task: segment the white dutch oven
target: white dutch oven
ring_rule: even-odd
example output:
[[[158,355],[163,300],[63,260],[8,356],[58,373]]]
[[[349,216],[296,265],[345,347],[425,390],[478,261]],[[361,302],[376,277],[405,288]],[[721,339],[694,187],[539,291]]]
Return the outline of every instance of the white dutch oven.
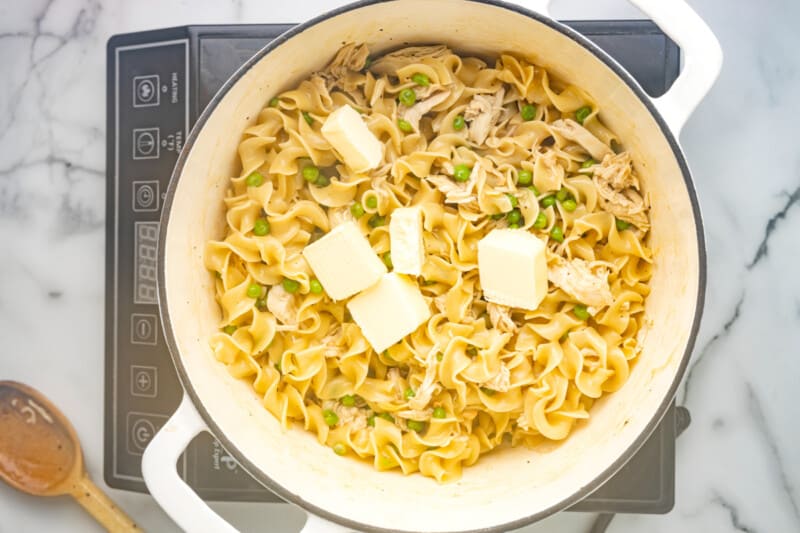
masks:
[[[150,493],[181,527],[190,531],[234,531],[177,477],[176,460],[196,433],[209,429],[250,474],[278,495],[310,513],[303,531],[507,531],[533,522],[580,501],[613,475],[633,454],[656,427],[672,399],[688,361],[701,314],[705,282],[705,254],[700,215],[688,167],[676,138],[683,123],[717,78],[722,59],[719,44],[705,23],[681,0],[632,0],[681,46],[685,57],[683,72],[666,95],[652,100],[620,65],[582,36],[544,15],[547,0],[536,1],[537,12],[490,0],[392,0],[355,3],[296,27],[261,50],[230,79],[198,120],[181,154],[168,191],[161,222],[159,283],[161,312],[165,335],[186,394],[180,407],[153,440],[144,455],[142,469]],[[591,419],[554,450],[544,455],[522,447],[485,456],[456,483],[440,485],[425,476],[377,472],[368,464],[336,456],[301,427],[284,433],[248,384],[235,379],[213,357],[207,338],[218,328],[219,310],[214,300],[213,280],[202,262],[205,241],[222,237],[225,222],[223,200],[229,177],[239,173],[237,151],[240,135],[273,95],[296,84],[311,72],[324,66],[344,42],[366,42],[377,52],[410,43],[444,43],[461,52],[485,55],[516,51],[588,91],[601,106],[603,121],[625,141],[652,202],[652,245],[656,260],[646,311],[650,326],[641,338],[643,351],[624,388],[593,405]]]

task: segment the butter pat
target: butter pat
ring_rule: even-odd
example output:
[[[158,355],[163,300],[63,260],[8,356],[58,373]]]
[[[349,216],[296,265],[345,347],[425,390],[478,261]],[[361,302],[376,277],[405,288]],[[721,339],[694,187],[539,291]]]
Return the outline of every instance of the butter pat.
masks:
[[[386,267],[374,252],[365,236],[361,233],[355,222],[349,221],[337,226],[321,238],[305,247],[302,253],[309,265],[329,296],[335,300],[342,300],[377,283],[386,271]]]
[[[417,276],[421,275],[425,255],[423,239],[422,210],[418,207],[397,208],[391,213],[390,228],[391,257],[394,271],[399,273]]]
[[[380,352],[393,345],[415,330],[430,317],[430,311],[416,283],[403,275],[393,272],[384,275],[379,282],[350,300],[347,305],[352,317],[373,349]]]
[[[344,105],[330,114],[321,128],[321,133],[342,158],[344,163],[355,172],[365,172],[380,165],[383,155],[383,145],[371,132],[358,112],[349,105]]]
[[[479,275],[484,297],[488,301],[502,305],[530,310],[536,309],[547,293],[548,281],[545,243],[527,231],[516,229],[495,229],[478,242],[478,257]]]

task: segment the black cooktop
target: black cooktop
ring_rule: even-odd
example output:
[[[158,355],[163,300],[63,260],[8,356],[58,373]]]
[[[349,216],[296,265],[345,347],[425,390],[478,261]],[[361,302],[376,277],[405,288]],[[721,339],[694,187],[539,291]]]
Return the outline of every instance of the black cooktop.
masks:
[[[160,208],[174,164],[192,124],[225,80],[248,58],[292,25],[231,25],[225,26],[190,26],[112,36],[107,46],[107,181],[105,443],[104,474],[109,487],[145,492],[140,467],[142,452],[153,435],[177,407],[183,393],[161,333],[156,294],[157,242]],[[570,510],[603,512],[668,513],[674,502],[674,443],[682,422],[689,421],[684,410],[672,408],[648,442],[615,477]],[[645,21],[593,21],[566,23],[598,44],[630,71],[652,97],[663,94],[679,73],[679,48],[652,23]],[[178,463],[182,476],[203,498],[215,500],[281,501],[249,477],[210,434],[202,434],[194,440]]]

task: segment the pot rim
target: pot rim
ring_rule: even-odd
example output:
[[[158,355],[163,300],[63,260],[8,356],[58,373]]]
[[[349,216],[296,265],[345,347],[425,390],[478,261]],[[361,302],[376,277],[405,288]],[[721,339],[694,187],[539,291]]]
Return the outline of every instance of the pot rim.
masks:
[[[671,404],[686,370],[696,339],[703,312],[707,278],[707,258],[702,219],[697,196],[687,162],[677,139],[652,101],[632,75],[603,50],[583,35],[556,20],[521,6],[500,0],[463,0],[469,2],[497,7],[537,21],[566,36],[585,48],[614,72],[620,81],[626,84],[650,112],[668,143],[679,166],[690,199],[695,226],[698,251],[698,286],[691,330],[673,381],[655,414],[632,444],[598,476],[570,496],[553,505],[522,518],[479,529],[455,530],[449,533],[500,533],[529,525],[574,505],[592,493],[619,471],[647,440],[656,428]],[[391,533],[395,530],[372,526],[326,510],[308,502],[300,495],[287,490],[245,457],[211,417],[191,383],[177,346],[171,320],[165,305],[167,300],[166,287],[165,251],[168,223],[177,185],[189,154],[204,125],[227,93],[248,71],[264,57],[286,41],[330,18],[369,6],[398,0],[359,0],[317,16],[288,30],[273,40],[255,54],[229,77],[199,116],[188,135],[174,167],[166,193],[161,214],[158,248],[158,292],[159,310],[165,339],[182,386],[211,432],[244,469],[260,483],[280,497],[324,519],[356,530],[378,533]]]

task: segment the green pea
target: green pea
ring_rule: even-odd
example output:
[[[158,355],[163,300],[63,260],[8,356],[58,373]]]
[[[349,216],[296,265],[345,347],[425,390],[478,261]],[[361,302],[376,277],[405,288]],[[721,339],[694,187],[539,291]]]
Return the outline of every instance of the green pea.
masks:
[[[465,182],[469,180],[472,171],[471,167],[465,164],[459,164],[454,167],[453,177],[456,181],[461,182]]]
[[[429,86],[430,82],[429,78],[426,74],[422,73],[415,73],[411,78],[414,83],[420,86]]]
[[[541,205],[546,208],[555,205],[556,201],[556,200],[555,196],[551,195],[547,196],[541,200]]]
[[[368,56],[365,61],[364,68],[364,69],[368,69],[371,65],[373,62],[373,58]]]
[[[319,168],[313,165],[307,165],[302,170],[302,175],[304,179],[308,182],[312,183],[316,181],[320,175]]]
[[[365,214],[365,210],[360,202],[354,202],[350,207],[350,211],[354,218],[358,219]]]
[[[410,133],[414,131],[412,126],[411,123],[403,119],[398,119],[397,124],[399,129],[404,132],[406,133]]]
[[[534,196],[538,197],[540,193],[538,189],[537,189],[535,185],[532,185],[527,188],[534,194]]]
[[[490,215],[490,218],[494,220],[498,220],[502,219],[505,215],[504,213],[498,213]]]
[[[544,229],[547,225],[547,219],[546,215],[542,212],[540,212],[537,216],[535,221],[534,222],[533,227],[537,229]]]
[[[270,99],[269,104],[270,107],[278,107],[280,103],[280,101],[278,97],[272,97],[274,98]]]
[[[477,356],[478,352],[477,348],[471,345],[467,347],[465,351],[468,356],[473,357]]]
[[[629,228],[631,225],[629,222],[616,218],[615,222],[617,230],[619,231],[623,231]]]
[[[518,223],[509,223],[508,225],[508,229],[518,229],[520,228],[520,224]]]
[[[305,112],[302,112],[302,115],[305,121],[306,121],[308,125],[312,125],[314,121],[313,117],[307,112],[303,111]]]
[[[278,372],[282,372],[281,362],[276,362],[273,366]]]
[[[375,425],[375,414],[372,414],[367,417],[367,425],[370,427],[374,427]]]
[[[258,310],[264,312],[268,310],[266,298],[257,298],[255,305]]]
[[[414,431],[418,433],[423,431],[425,427],[425,423],[421,421],[413,420],[409,420],[408,419],[407,424],[408,429]]]
[[[507,197],[511,203],[512,208],[514,208],[518,207],[519,202],[516,196],[510,194],[506,194]]]
[[[325,423],[329,426],[334,426],[338,423],[339,419],[338,415],[330,409],[323,410],[323,416]]]
[[[567,189],[562,187],[556,194],[556,198],[558,202],[564,202],[566,199],[570,197],[570,193]]]
[[[411,88],[407,88],[402,90],[399,94],[398,98],[401,104],[407,107],[411,107],[416,101],[416,94]]]
[[[346,454],[347,450],[346,446],[342,443],[337,443],[332,446],[333,450],[337,455],[342,456]]]
[[[429,286],[434,285],[438,282],[434,280],[429,280],[423,279],[422,284],[423,282],[423,286]]]
[[[376,196],[369,196],[365,201],[367,208],[374,209],[378,208],[378,201]]]
[[[385,413],[380,413],[378,416],[383,419],[389,422],[394,423],[395,421],[394,417],[388,413],[383,412]]]
[[[523,120],[527,121],[534,120],[536,113],[536,106],[531,104],[526,104],[522,106],[520,113]]]
[[[346,395],[342,397],[340,401],[344,406],[348,407],[352,407],[356,404],[356,400],[355,396],[351,395]]]
[[[257,236],[263,236],[267,235],[270,231],[270,224],[266,219],[260,218],[254,222],[253,234]]]
[[[298,281],[288,278],[284,278],[282,282],[282,286],[285,291],[289,293],[293,293],[297,292],[300,287],[300,283]]]
[[[519,224],[522,218],[521,213],[519,209],[514,209],[507,214],[506,217],[509,224]]]
[[[581,168],[585,168],[583,169],[589,168],[597,164],[597,163],[594,159],[590,158],[589,158],[581,164]]]
[[[563,231],[561,227],[556,225],[551,229],[550,233],[550,237],[554,240],[558,242],[563,242],[564,238]]]
[[[233,325],[228,325],[223,328],[223,332],[229,335],[231,335],[237,330],[237,326]]]
[[[486,395],[491,397],[492,396],[496,393],[496,391],[492,389],[484,387],[481,387],[480,390]]]
[[[521,186],[526,186],[532,184],[532,172],[528,170],[524,169],[519,169],[517,179],[517,184]]]
[[[562,206],[566,211],[571,212],[575,211],[577,204],[575,200],[571,198],[569,198],[562,202]]]
[[[316,294],[320,294],[323,292],[323,288],[320,282],[316,279],[312,279],[309,284],[309,288],[310,292]]]
[[[454,130],[458,131],[463,129],[464,128],[466,124],[465,119],[463,115],[459,114],[454,118],[453,122],[453,126]]]
[[[447,414],[446,415],[446,411],[443,407],[439,406],[434,408],[432,416],[435,418],[440,419],[446,418]]]
[[[392,269],[393,265],[390,251],[386,251],[382,256],[382,259],[387,268]]]
[[[412,388],[408,388],[404,391],[404,395],[405,399],[409,399],[415,397],[415,392]]]
[[[330,183],[330,178],[324,175],[320,175],[313,184],[315,186],[319,188],[323,188],[329,186],[331,182]]]
[[[385,217],[377,214],[375,214],[369,219],[368,224],[370,227],[375,228],[385,225],[386,221]]]
[[[438,352],[436,356],[437,360],[437,361],[441,362],[442,361],[444,356],[443,352]]]
[[[248,297],[255,299],[261,296],[262,290],[262,286],[257,283],[251,283],[247,288],[246,293]]]
[[[576,317],[581,320],[587,320],[590,316],[586,305],[580,304],[576,304],[573,309],[573,312]]]
[[[246,179],[246,183],[248,187],[258,187],[262,185],[264,181],[264,177],[261,173],[257,172],[252,172]]]
[[[585,106],[578,109],[575,113],[576,120],[582,125],[586,119],[591,114],[592,110],[589,106]]]

